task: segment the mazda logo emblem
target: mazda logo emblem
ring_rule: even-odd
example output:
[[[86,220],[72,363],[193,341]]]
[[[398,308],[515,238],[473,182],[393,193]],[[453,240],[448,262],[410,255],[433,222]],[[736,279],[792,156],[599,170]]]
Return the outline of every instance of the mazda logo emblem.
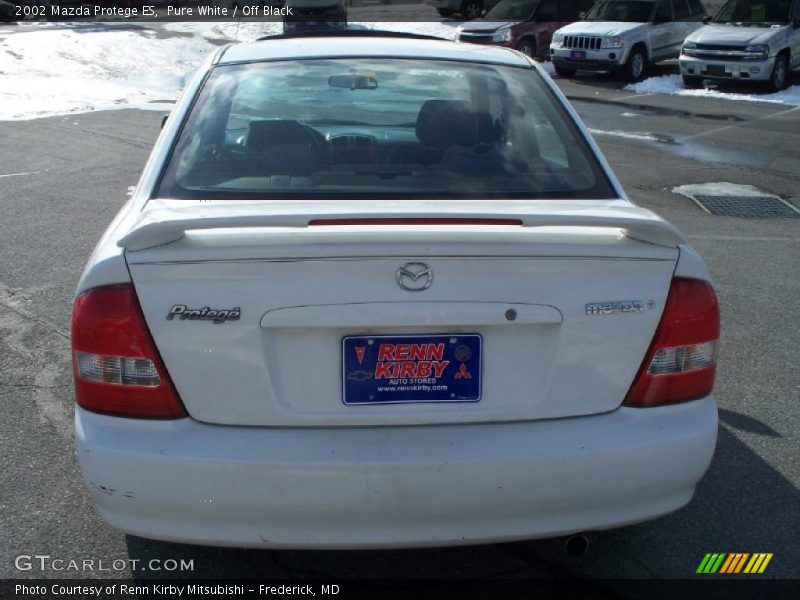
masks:
[[[408,291],[422,291],[427,289],[431,286],[433,279],[433,272],[429,265],[419,262],[409,262],[400,267],[396,273],[396,279],[399,286]]]

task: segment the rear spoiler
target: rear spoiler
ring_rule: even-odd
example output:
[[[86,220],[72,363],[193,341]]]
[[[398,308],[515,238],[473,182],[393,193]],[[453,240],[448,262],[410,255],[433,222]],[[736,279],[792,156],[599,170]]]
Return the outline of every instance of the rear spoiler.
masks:
[[[196,203],[186,208],[158,208],[146,211],[130,231],[118,240],[117,244],[129,251],[137,251],[178,241],[189,231],[237,228],[288,228],[307,229],[318,222],[333,221],[363,221],[367,224],[397,220],[399,225],[414,220],[435,222],[448,221],[451,225],[462,219],[465,225],[475,221],[507,223],[513,221],[519,223],[513,226],[526,228],[547,227],[619,228],[626,237],[657,245],[672,247],[685,243],[685,239],[676,228],[650,211],[626,202],[616,201],[570,201],[531,203],[499,201],[499,210],[486,210],[485,206],[496,202],[482,202],[482,208],[471,209],[466,203],[456,204],[449,211],[433,203],[397,202],[374,202],[359,210],[349,210],[344,206],[331,201],[321,203],[270,203],[264,206],[259,203],[237,204],[223,202],[198,210]]]

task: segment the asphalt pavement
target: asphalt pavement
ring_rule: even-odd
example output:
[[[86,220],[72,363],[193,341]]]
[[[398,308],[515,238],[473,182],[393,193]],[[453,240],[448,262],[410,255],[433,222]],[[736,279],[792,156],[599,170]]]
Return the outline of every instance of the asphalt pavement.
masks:
[[[406,578],[429,577],[692,577],[705,552],[774,552],[766,577],[797,577],[800,573],[800,549],[795,538],[800,530],[800,410],[800,386],[796,350],[800,345],[800,220],[755,220],[713,216],[670,189],[688,183],[727,182],[754,185],[800,206],[800,107],[754,102],[634,94],[599,76],[557,81],[590,127],[631,198],[677,224],[710,266],[721,303],[723,330],[717,392],[721,422],[716,456],[693,501],[683,510],[653,522],[592,534],[589,553],[570,558],[558,540],[440,549],[359,552],[261,551],[211,548],[162,543],[127,536],[102,523],[84,490],[72,450],[72,386],[69,368],[68,332],[72,295],[88,254],[137,179],[159,130],[162,113],[138,111],[102,112],[0,124],[0,412],[0,577],[80,577],[92,573],[14,568],[19,554],[44,554],[65,559],[194,558],[192,577],[335,577]],[[123,569],[94,574],[103,577],[150,577],[164,574]]]

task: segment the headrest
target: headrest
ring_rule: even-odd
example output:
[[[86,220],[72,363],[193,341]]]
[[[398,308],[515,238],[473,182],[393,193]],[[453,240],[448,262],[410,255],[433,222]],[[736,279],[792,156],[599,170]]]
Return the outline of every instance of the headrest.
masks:
[[[474,146],[478,144],[475,115],[470,109],[470,105],[463,101],[439,100],[428,100],[422,106],[418,115],[416,126],[416,136],[423,145],[442,148],[453,145]]]

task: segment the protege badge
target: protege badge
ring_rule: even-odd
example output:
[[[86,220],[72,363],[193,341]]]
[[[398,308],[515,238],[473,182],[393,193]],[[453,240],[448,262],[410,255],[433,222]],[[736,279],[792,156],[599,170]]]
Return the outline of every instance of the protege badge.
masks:
[[[599,315],[605,315],[619,313],[625,313],[642,312],[645,307],[643,301],[637,300],[624,300],[620,301],[598,302],[586,304],[586,314],[594,316]]]
[[[230,309],[213,309],[209,307],[205,307],[200,309],[189,309],[186,305],[176,304],[171,307],[166,319],[171,320],[177,316],[181,320],[204,320],[211,321],[216,324],[219,324],[229,320],[240,320],[241,308],[237,307]]]

